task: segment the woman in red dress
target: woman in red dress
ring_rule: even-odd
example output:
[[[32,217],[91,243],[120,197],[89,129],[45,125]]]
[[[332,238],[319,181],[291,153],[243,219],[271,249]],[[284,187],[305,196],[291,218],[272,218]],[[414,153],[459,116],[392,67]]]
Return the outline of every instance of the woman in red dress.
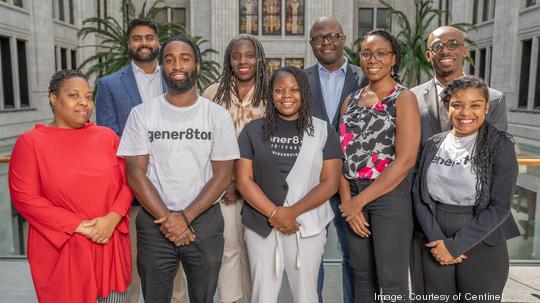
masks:
[[[130,243],[128,231],[129,209],[133,196],[126,182],[124,161],[116,156],[119,139],[112,130],[92,124],[89,120],[94,104],[92,93],[85,75],[78,71],[67,70],[56,73],[51,80],[49,90],[50,104],[54,114],[53,121],[45,125],[39,125],[19,137],[12,152],[9,173],[9,183],[11,198],[15,207],[30,224],[28,236],[28,258],[39,302],[69,303],[76,302],[85,303],[108,302],[127,302],[127,291],[131,278],[131,264]]]

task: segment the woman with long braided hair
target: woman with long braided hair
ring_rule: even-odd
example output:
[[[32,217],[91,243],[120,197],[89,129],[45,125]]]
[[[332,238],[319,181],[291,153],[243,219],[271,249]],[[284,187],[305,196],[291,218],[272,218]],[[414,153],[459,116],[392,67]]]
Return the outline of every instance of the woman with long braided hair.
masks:
[[[414,204],[418,220],[428,241],[422,253],[426,302],[439,302],[429,295],[446,295],[450,300],[444,302],[500,302],[503,289],[508,276],[509,262],[506,240],[519,235],[519,231],[510,211],[514,185],[517,177],[518,169],[513,140],[509,134],[492,126],[485,118],[489,105],[488,87],[483,80],[472,76],[465,76],[450,82],[440,97],[448,111],[452,130],[433,136],[424,147],[413,189]]]
[[[246,34],[240,34],[230,41],[226,49],[223,64],[223,70],[218,82],[206,89],[203,96],[226,108],[232,117],[237,135],[241,132],[244,126],[252,120],[261,118],[265,112],[266,102],[265,94],[266,94],[268,78],[264,50],[260,42],[253,36]],[[251,281],[248,260],[244,238],[244,228],[241,222],[241,212],[243,201],[236,189],[234,181],[228,188],[220,203],[221,208],[224,219],[224,237],[225,241],[224,250],[218,283],[218,289],[221,302],[235,302],[243,297],[249,301],[251,292]]]
[[[311,98],[308,80],[303,71],[295,67],[286,67],[275,71],[270,81],[267,96],[268,103],[266,113],[263,119],[255,120],[246,125],[239,137],[241,156],[236,165],[237,186],[245,201],[242,211],[242,222],[246,226],[245,237],[249,257],[253,286],[251,303],[276,303],[285,269],[295,303],[318,302],[317,285],[318,274],[326,240],[326,226],[333,219],[334,215],[328,200],[337,190],[342,162],[338,136],[332,126],[324,120],[313,117],[310,108]]]
[[[391,34],[385,30],[377,29],[366,34],[361,40],[360,49],[361,68],[369,81],[367,86],[355,92],[344,102],[340,127],[341,144],[345,157],[342,180],[340,184],[341,211],[349,225],[347,232],[355,291],[355,302],[408,302],[408,274],[409,250],[413,226],[412,203],[410,195],[410,185],[406,178],[411,168],[415,165],[420,139],[420,122],[417,101],[414,94],[399,84],[398,70],[401,56],[399,41]]]

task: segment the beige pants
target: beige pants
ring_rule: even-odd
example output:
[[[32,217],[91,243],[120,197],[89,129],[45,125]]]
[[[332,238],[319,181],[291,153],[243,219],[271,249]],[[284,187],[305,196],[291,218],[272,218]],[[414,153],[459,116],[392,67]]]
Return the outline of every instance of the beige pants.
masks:
[[[241,221],[241,217],[240,213],[243,203],[243,199],[228,205],[220,201],[221,210],[224,220],[224,250],[218,283],[218,289],[221,302],[235,302],[243,297],[249,302],[251,295],[251,281],[249,264],[245,241],[244,240],[244,227]]]
[[[130,298],[129,303],[138,303],[141,296],[141,302],[143,302],[140,288],[140,279],[137,268],[137,243],[135,221],[137,215],[141,208],[141,206],[130,207],[130,224],[129,226],[130,232],[132,259],[132,277]],[[178,271],[174,281],[173,295],[172,302],[175,303],[185,303],[189,302],[187,294],[187,284],[183,269],[181,262]]]

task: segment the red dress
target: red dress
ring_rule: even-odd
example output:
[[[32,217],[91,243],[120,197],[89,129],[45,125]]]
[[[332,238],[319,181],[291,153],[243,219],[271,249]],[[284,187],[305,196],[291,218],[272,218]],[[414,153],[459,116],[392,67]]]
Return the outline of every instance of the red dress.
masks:
[[[19,137],[12,152],[9,170],[9,184],[12,201],[16,208],[30,224],[28,236],[28,259],[39,302],[70,303],[95,303],[98,296],[107,297],[110,291],[125,292],[131,281],[131,260],[129,230],[129,210],[133,197],[126,181],[124,161],[116,156],[119,139],[113,130],[89,123],[80,129],[64,129],[39,125]],[[107,244],[96,244],[82,235],[74,232],[83,219],[91,219],[104,215],[113,210],[123,217]]]

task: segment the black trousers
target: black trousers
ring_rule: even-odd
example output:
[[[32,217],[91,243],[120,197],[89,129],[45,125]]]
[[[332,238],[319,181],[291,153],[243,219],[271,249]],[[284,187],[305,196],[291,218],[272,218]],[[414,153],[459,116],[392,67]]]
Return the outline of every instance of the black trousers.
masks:
[[[159,225],[154,223],[154,218],[143,208],[139,213],[136,220],[137,234],[137,264],[142,286],[142,291],[145,302],[160,303],[170,303],[172,298],[173,282],[181,261],[183,265],[187,280],[190,303],[212,303],[217,285],[224,245],[223,233],[224,223],[219,204],[215,204],[195,219],[192,223],[196,233],[196,240],[189,245],[177,247],[160,232]]]
[[[364,215],[370,226],[371,236],[366,238],[358,236],[348,226],[347,231],[349,241],[350,257],[353,270],[355,302],[403,302],[409,302],[408,273],[409,255],[413,224],[412,205],[409,182],[405,181],[395,189],[368,204],[363,210]],[[351,195],[356,195],[368,186],[372,182],[358,180],[351,183]]]
[[[422,260],[424,272],[425,293],[424,297],[426,302],[480,302],[484,303],[491,302],[500,302],[503,290],[508,276],[509,266],[509,259],[506,242],[493,246],[481,242],[464,254],[469,257],[460,264],[454,265],[440,265],[434,258],[427,247],[423,248]],[[437,204],[436,213],[436,218],[445,236],[451,237],[464,225],[473,219],[473,207],[468,207]],[[448,301],[440,295],[449,296]]]

